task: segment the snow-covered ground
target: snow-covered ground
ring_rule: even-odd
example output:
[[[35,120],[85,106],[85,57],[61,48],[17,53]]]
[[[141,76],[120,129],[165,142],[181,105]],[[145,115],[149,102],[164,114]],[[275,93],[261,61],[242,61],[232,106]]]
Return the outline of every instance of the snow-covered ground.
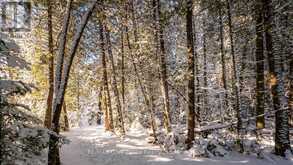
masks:
[[[64,134],[66,136],[70,139],[71,143],[63,146],[61,150],[61,160],[63,165],[168,165],[215,165],[213,164],[222,165],[240,165],[244,164],[257,165],[267,165],[271,164],[280,165],[293,165],[293,160],[284,160],[275,156],[271,155],[266,159],[258,159],[254,156],[243,156],[235,153],[223,158],[215,158],[209,159],[203,158],[190,158],[187,153],[166,153],[162,152],[159,146],[146,143],[144,132],[136,130],[128,132],[126,137],[122,139],[105,131],[102,126],[96,126],[94,127],[90,127],[76,128]]]

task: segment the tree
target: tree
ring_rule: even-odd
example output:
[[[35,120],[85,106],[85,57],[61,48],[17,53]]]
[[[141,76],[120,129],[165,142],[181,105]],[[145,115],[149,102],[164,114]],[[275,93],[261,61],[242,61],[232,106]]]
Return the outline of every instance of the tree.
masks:
[[[194,64],[195,58],[194,42],[193,35],[193,4],[192,0],[188,0],[186,6],[187,11],[186,14],[186,24],[187,40],[187,44],[188,72],[188,103],[187,126],[187,130],[188,130],[187,134],[187,138],[186,142],[189,149],[192,145],[192,143],[194,139],[195,117],[195,105],[194,101],[195,97],[195,88],[194,84],[195,80],[195,71],[194,73],[195,62]]]
[[[157,0],[157,8],[159,23],[159,29],[158,27],[159,34],[160,52],[160,72],[162,87],[161,85],[163,95],[164,103],[164,125],[167,132],[171,132],[172,131],[171,124],[170,109],[169,92],[167,80],[167,71],[166,60],[165,41],[164,43],[163,18],[161,12],[160,5],[161,7],[160,0]]]
[[[52,19],[52,2],[49,0],[47,1],[48,5],[47,11],[48,17],[48,41],[49,55],[48,60],[49,84],[49,91],[47,99],[47,107],[44,124],[47,128],[51,128],[52,112],[52,107],[54,91],[54,53],[53,38]]]
[[[53,109],[52,130],[58,134],[59,134],[59,123],[61,111],[64,100],[65,91],[68,83],[69,75],[73,60],[79,44],[82,35],[86,25],[95,7],[97,1],[95,1],[90,4],[89,8],[84,15],[78,28],[75,34],[69,51],[68,56],[65,62],[64,68],[58,65],[63,64],[63,60],[62,55],[64,58],[64,49],[62,48],[60,49],[58,54],[57,59],[62,59],[56,66],[55,70],[57,74],[57,79],[55,89],[55,96],[53,104]],[[49,144],[48,161],[48,165],[56,165],[60,164],[58,137],[55,135],[50,135]],[[66,34],[61,34],[60,43],[58,44],[62,45],[65,43],[66,35],[67,28],[70,16],[71,6],[71,0],[69,0],[67,7],[67,11],[65,16],[63,29],[61,30]],[[64,74],[63,76],[60,74]]]
[[[282,57],[280,42],[276,34],[277,30],[274,25],[272,16],[273,8],[271,0],[267,1],[263,0],[264,18],[264,27],[266,48],[269,65],[269,83],[273,99],[273,106],[275,113],[275,152],[277,155],[284,156],[287,150],[291,150],[289,135],[289,131],[288,118],[289,114],[288,111],[288,107],[286,107],[287,101],[286,101],[284,81],[283,76],[284,72],[282,68],[282,61],[281,57]]]
[[[240,107],[240,102],[239,83],[238,75],[237,70],[237,66],[235,54],[234,45],[234,40],[232,23],[231,4],[232,6],[231,0],[226,0],[227,6],[228,24],[229,32],[230,48],[232,60],[232,66],[233,80],[232,84],[233,92],[235,96],[235,101],[234,110],[236,111],[237,125],[237,138],[239,142],[240,152],[242,152],[244,151],[242,138],[243,130],[242,116],[241,115],[242,113]]]
[[[106,56],[105,47],[104,30],[104,26],[101,21],[100,24],[100,33],[99,31],[100,39],[100,45],[102,56],[103,74],[103,80],[104,96],[107,100],[107,104],[106,102],[108,108],[105,112],[109,117],[109,122],[108,120],[109,126],[110,127],[105,129],[107,130],[114,131],[113,119],[112,104],[110,94],[109,86],[108,82],[107,65]]]
[[[256,49],[255,53],[256,59],[256,116],[257,114],[256,123],[256,128],[258,129],[262,129],[265,127],[264,108],[264,94],[265,90],[264,77],[264,51],[263,44],[264,46],[263,33],[263,9],[262,0],[257,0],[255,6],[256,15],[255,13],[256,29]]]
[[[122,135],[125,135],[125,130],[124,125],[123,114],[121,104],[120,97],[118,89],[117,79],[117,75],[116,68],[113,55],[112,52],[112,46],[110,37],[110,33],[108,29],[106,29],[106,37],[107,43],[108,53],[110,60],[112,68],[113,85],[114,93],[116,100],[116,104],[117,108],[118,118]]]

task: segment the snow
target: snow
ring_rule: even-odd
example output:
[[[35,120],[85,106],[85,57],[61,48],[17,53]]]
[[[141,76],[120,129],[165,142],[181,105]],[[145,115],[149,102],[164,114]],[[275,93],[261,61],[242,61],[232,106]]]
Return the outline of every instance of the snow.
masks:
[[[170,153],[163,152],[159,145],[155,145],[147,143],[145,132],[137,129],[130,130],[124,138],[117,137],[115,134],[109,132],[105,132],[103,126],[92,126],[90,127],[74,128],[69,132],[63,133],[63,135],[67,136],[71,142],[62,146],[61,151],[61,160],[64,165],[138,165],[197,165],[239,165],[243,164],[256,165],[267,165],[271,164],[286,165],[293,165],[293,159],[291,158],[287,160],[280,158],[268,153],[264,159],[258,159],[253,155],[241,155],[237,153],[231,153],[225,157],[199,158],[192,158],[190,155],[190,151]]]

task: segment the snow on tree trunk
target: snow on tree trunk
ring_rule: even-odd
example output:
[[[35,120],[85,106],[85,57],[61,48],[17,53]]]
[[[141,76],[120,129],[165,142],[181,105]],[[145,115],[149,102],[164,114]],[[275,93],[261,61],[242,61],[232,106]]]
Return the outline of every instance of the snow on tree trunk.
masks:
[[[289,130],[288,117],[289,115],[287,101],[285,94],[284,73],[282,66],[282,48],[279,37],[277,34],[277,29],[276,24],[273,20],[272,15],[273,11],[272,2],[271,0],[267,1],[263,0],[264,16],[264,21],[266,44],[267,55],[269,63],[269,83],[273,99],[273,104],[275,112],[275,153],[278,155],[285,156],[287,150],[291,150],[289,136]]]
[[[187,47],[188,55],[187,53],[188,63],[188,105],[187,124],[187,131],[188,129],[186,142],[188,146],[186,147],[190,148],[192,147],[192,143],[194,139],[195,118],[195,106],[194,102],[195,98],[195,88],[194,84],[195,80],[195,74],[194,69],[195,65],[194,60],[195,62],[195,55],[194,57],[195,52],[194,48],[193,29],[193,12],[192,8],[193,4],[192,0],[188,0],[187,3],[186,27],[187,37]]]
[[[64,99],[65,91],[66,90],[69,77],[69,75],[73,60],[75,56],[80,40],[86,25],[95,7],[97,1],[93,1],[90,5],[88,9],[84,15],[78,28],[73,38],[72,44],[69,51],[68,56],[68,58],[66,59],[63,71],[56,69],[56,72],[60,71],[59,73],[64,73],[64,75],[62,75],[62,79],[60,85],[60,86],[57,91],[54,92],[58,95],[55,95],[55,97],[53,107],[53,113],[54,111],[52,122],[52,130],[58,134],[60,125],[59,126],[60,116]],[[60,164],[59,150],[58,137],[54,135],[50,135],[49,144],[48,161],[48,165],[55,165]],[[57,58],[61,58],[59,57],[65,55],[61,53],[62,49],[61,49],[59,53]],[[69,1],[68,10],[67,12],[70,12],[71,1]],[[61,44],[62,44],[64,39],[65,39],[67,34],[65,34],[63,39],[62,37],[60,43]],[[58,63],[56,67],[57,68],[59,68]],[[67,27],[66,23],[63,25]],[[65,17],[67,17],[68,13],[67,13]],[[65,18],[65,22],[68,21]]]
[[[256,26],[256,42],[255,40],[256,48],[255,54],[256,58],[256,116],[257,114],[256,123],[256,128],[258,129],[262,129],[265,127],[264,114],[264,96],[265,92],[264,75],[264,58],[263,37],[263,13],[262,0],[257,0],[255,6],[256,12],[255,16]]]
[[[52,114],[52,108],[54,93],[54,53],[53,38],[52,19],[52,5],[51,1],[48,1],[48,7],[47,11],[48,17],[48,42],[49,54],[48,61],[49,85],[49,90],[47,100],[47,106],[44,123],[45,127],[49,128],[49,129],[51,128]]]
[[[106,36],[108,52],[109,57],[111,62],[112,68],[113,85],[115,98],[116,100],[116,104],[118,116],[118,118],[120,126],[119,126],[122,132],[122,135],[125,135],[125,130],[124,123],[123,114],[121,106],[121,102],[118,88],[117,79],[117,75],[116,68],[112,51],[111,39],[110,38],[110,33],[108,29],[106,29]]]
[[[233,79],[232,86],[235,99],[234,108],[235,112],[236,110],[237,126],[237,138],[239,145],[240,149],[240,153],[244,151],[243,144],[243,139],[244,130],[242,120],[242,115],[243,113],[240,108],[240,102],[239,83],[239,79],[237,69],[237,65],[234,47],[233,24],[232,26],[232,12],[231,14],[232,5],[231,0],[226,0],[228,20],[229,33],[230,47],[231,55],[232,59]]]

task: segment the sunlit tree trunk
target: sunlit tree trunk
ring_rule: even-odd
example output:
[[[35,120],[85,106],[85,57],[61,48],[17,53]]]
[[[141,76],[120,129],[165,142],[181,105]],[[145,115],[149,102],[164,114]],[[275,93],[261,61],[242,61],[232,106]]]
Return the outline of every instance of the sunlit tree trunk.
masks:
[[[159,22],[159,26],[158,30],[159,34],[160,54],[160,68],[161,86],[163,95],[164,103],[164,124],[165,128],[168,133],[172,131],[171,122],[170,111],[170,107],[169,92],[167,80],[167,71],[166,58],[166,54],[163,30],[163,17],[161,13],[160,4],[160,0],[157,0],[157,9]]]
[[[122,135],[125,135],[125,131],[124,124],[123,114],[122,110],[120,97],[118,88],[117,79],[117,75],[116,68],[112,51],[112,46],[110,37],[110,33],[109,30],[106,29],[106,36],[108,52],[109,57],[111,62],[112,68],[113,85],[114,93],[116,100],[116,104],[117,108],[118,118],[120,126],[121,132],[122,130]]]
[[[90,5],[88,9],[82,18],[80,23],[73,38],[72,44],[68,53],[68,57],[65,62],[64,66],[63,71],[62,71],[60,66],[56,66],[64,63],[62,61],[56,65],[55,71],[59,74],[64,73],[64,75],[61,75],[62,80],[58,82],[57,91],[55,89],[55,96],[53,104],[53,111],[52,126],[52,130],[58,134],[59,134],[60,120],[60,116],[64,99],[65,93],[67,86],[70,72],[73,60],[75,56],[80,40],[86,25],[93,11],[96,4],[96,0],[90,4]],[[51,134],[49,140],[48,163],[48,165],[59,165],[60,163],[59,149],[58,138],[56,135]],[[69,1],[68,4],[63,26],[69,26],[68,25],[69,20],[70,16],[71,6],[71,1]],[[60,49],[58,54],[57,59],[63,59],[59,56],[64,56],[64,50]],[[63,35],[61,35],[60,42],[59,44],[64,44],[64,38],[65,40],[67,34]],[[62,33],[64,29],[64,27],[63,28]]]
[[[49,53],[48,62],[49,86],[47,101],[47,106],[44,123],[45,127],[49,128],[49,129],[51,128],[52,114],[52,108],[54,92],[54,53],[53,38],[52,19],[52,2],[49,0],[48,1],[48,7],[47,11],[48,17],[48,23],[47,21],[48,27],[48,43]]]
[[[109,117],[109,129],[110,131],[114,131],[114,128],[113,113],[111,99],[109,87],[108,81],[107,66],[105,47],[104,31],[104,27],[101,21],[100,24],[100,33],[99,31],[100,39],[100,45],[102,56],[103,75],[103,84],[104,88],[105,96],[107,100],[108,113]]]

